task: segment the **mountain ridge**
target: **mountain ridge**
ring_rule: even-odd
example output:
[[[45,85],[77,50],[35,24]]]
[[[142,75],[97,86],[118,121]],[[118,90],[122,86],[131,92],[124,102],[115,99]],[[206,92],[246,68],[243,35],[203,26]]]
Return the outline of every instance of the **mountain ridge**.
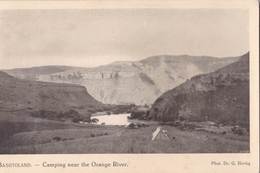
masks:
[[[86,87],[90,94],[99,101],[108,104],[135,104],[139,105],[150,104],[164,92],[179,85],[195,75],[206,73],[213,71],[238,60],[237,57],[223,58],[219,58],[204,56],[196,56],[180,55],[176,56],[170,55],[161,55],[157,56],[151,56],[139,61],[126,61],[114,62],[109,64],[96,67],[86,68],[78,67],[66,69],[58,69],[62,71],[52,72],[45,74],[37,74],[32,77],[28,74],[24,74],[20,70],[18,75],[15,69],[6,71],[7,72],[19,78],[27,78],[34,80],[61,83],[72,83],[81,85]]]

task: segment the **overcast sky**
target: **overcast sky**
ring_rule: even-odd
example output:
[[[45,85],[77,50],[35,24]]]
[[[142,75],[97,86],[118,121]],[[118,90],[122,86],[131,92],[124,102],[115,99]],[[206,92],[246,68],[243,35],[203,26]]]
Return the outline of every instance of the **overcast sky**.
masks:
[[[249,48],[248,19],[248,11],[244,10],[217,9],[213,10],[200,9],[188,10],[143,9],[101,10],[10,10],[0,11],[0,69],[48,65],[96,66],[106,64],[114,61],[133,60],[138,60],[150,56],[164,54],[173,54],[206,55],[222,57],[233,56],[237,56],[247,52]]]

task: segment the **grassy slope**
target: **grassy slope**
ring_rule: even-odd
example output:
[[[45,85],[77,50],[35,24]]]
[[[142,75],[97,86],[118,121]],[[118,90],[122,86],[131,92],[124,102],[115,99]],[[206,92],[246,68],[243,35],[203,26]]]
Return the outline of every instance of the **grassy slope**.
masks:
[[[61,111],[66,111],[72,109],[76,110],[82,113],[86,113],[93,110],[102,108],[103,104],[97,101],[91,96],[88,93],[84,87],[78,85],[68,84],[61,84],[44,82],[32,81],[27,80],[17,79],[3,72],[0,72],[0,111],[10,111],[33,110],[48,110],[60,112]]]
[[[180,116],[185,116],[186,119],[196,121],[204,121],[207,117],[209,120],[227,124],[238,124],[248,128],[249,118],[249,68],[248,62],[249,54],[245,54],[239,61],[229,65],[215,72],[203,75],[196,76],[179,86],[165,93],[155,101],[150,114],[151,118],[167,121],[176,119]]]
[[[15,135],[8,141],[10,148],[6,147],[1,148],[1,153],[58,153],[56,154],[69,153],[137,153],[194,153],[235,152],[249,152],[249,147],[248,136],[220,135],[204,132],[192,131],[182,131],[174,127],[168,126],[162,126],[163,128],[168,130],[168,134],[172,140],[159,140],[151,141],[152,133],[156,128],[158,126],[152,125],[149,127],[138,129],[127,129],[123,127],[88,127],[90,126],[78,129],[54,130],[48,130],[19,133]],[[60,137],[61,141],[55,141],[53,137]],[[171,138],[175,136],[175,140]]]

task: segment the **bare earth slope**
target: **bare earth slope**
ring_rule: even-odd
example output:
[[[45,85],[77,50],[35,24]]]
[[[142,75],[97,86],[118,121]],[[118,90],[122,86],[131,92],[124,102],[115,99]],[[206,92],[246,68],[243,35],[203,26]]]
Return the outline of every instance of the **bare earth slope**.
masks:
[[[117,62],[107,65],[93,68],[63,67],[56,66],[57,70],[54,70],[55,66],[52,66],[51,69],[42,70],[42,66],[40,71],[35,66],[34,71],[26,69],[20,69],[6,70],[6,72],[17,77],[42,81],[79,84],[85,86],[90,94],[96,99],[104,103],[113,104],[129,104],[133,103],[139,105],[148,104],[152,104],[162,93],[179,85],[195,75],[211,72],[216,70],[238,60],[238,57],[228,58],[218,58],[202,56],[201,57],[197,57],[185,55],[176,56],[170,55],[160,55],[158,56],[149,57],[143,60],[134,62]]]
[[[196,76],[175,88],[165,93],[155,101],[150,112],[150,117],[154,119],[166,121],[180,119],[180,118],[192,121],[204,121],[209,120],[225,124],[240,125],[249,128],[249,52],[241,57],[238,61],[224,67],[212,73]]]

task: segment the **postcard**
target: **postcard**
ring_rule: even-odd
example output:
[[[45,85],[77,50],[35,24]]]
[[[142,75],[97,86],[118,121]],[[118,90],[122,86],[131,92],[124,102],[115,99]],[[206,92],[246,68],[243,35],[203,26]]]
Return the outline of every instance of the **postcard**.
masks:
[[[161,1],[103,1],[93,0],[91,1],[0,1],[0,172],[7,173],[26,172],[121,172],[131,172],[170,173],[174,172],[197,173],[245,173],[259,173],[259,33],[258,0],[216,1],[211,0]]]

